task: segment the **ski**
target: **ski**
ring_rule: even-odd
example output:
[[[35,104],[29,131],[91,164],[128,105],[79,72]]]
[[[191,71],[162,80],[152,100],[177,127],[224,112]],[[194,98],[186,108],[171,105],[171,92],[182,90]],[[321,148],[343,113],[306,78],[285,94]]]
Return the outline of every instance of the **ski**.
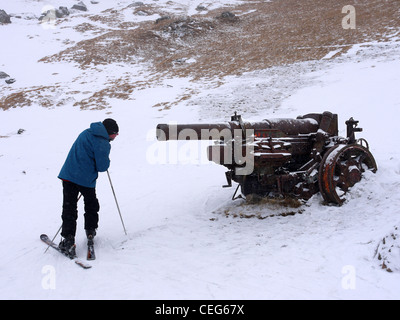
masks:
[[[75,264],[76,264],[85,269],[88,269],[92,267],[92,266],[84,262],[77,257],[76,256],[72,257],[71,257],[63,252],[62,251],[46,234],[42,234],[41,236],[40,234],[40,239],[49,246],[51,247],[60,253],[64,256],[69,258],[75,262]]]
[[[96,258],[94,249],[94,245],[93,236],[89,236],[88,238],[87,247],[87,260],[95,260]]]

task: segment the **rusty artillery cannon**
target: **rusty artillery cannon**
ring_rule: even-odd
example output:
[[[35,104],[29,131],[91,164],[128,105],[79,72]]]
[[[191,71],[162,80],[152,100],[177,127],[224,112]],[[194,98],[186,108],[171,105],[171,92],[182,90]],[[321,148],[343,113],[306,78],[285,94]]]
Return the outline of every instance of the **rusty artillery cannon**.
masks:
[[[360,180],[364,171],[376,172],[377,166],[374,158],[365,139],[355,139],[355,133],[363,130],[358,127],[358,121],[351,118],[345,122],[347,127],[347,138],[338,136],[338,116],[327,111],[322,113],[312,113],[292,119],[268,119],[258,122],[244,122],[241,117],[235,113],[230,122],[215,124],[195,124],[181,125],[161,124],[157,125],[157,137],[158,141],[175,140],[216,140],[215,144],[208,146],[207,159],[228,168],[226,174],[227,184],[223,187],[231,187],[233,181],[239,183],[232,199],[234,199],[240,186],[243,196],[254,194],[264,197],[277,195],[290,196],[306,200],[316,193],[320,191],[326,203],[334,203],[340,205],[345,201],[345,193]]]

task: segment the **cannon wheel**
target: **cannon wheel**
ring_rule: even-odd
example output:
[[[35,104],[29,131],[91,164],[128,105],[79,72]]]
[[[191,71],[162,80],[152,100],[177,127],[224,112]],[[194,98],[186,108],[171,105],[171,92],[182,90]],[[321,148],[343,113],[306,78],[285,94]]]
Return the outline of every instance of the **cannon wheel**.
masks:
[[[324,156],[320,165],[319,176],[319,189],[325,201],[341,205],[345,200],[344,196],[347,191],[358,182],[361,180],[363,171],[369,170],[375,173],[377,170],[377,166],[374,158],[367,148],[363,146],[355,144],[349,145],[339,144],[328,150]]]

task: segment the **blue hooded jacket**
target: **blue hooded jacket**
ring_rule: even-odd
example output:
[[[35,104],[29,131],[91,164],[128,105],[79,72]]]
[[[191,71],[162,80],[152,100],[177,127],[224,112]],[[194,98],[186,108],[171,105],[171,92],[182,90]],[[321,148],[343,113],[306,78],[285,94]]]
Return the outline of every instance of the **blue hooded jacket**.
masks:
[[[111,148],[109,136],[102,122],[96,122],[91,124],[89,129],[84,130],[78,137],[74,143],[58,176],[60,179],[69,181],[82,186],[91,188],[95,188],[98,176],[98,172],[105,172],[109,167],[110,163],[109,156]]]

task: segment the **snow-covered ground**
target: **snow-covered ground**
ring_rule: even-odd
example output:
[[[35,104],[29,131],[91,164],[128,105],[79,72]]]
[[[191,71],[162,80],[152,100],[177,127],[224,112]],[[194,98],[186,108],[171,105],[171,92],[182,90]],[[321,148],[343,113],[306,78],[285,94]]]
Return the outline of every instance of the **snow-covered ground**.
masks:
[[[397,34],[391,41],[359,44],[338,58],[299,63],[227,77],[217,87],[211,82],[193,82],[185,78],[169,78],[136,92],[131,100],[109,99],[113,108],[100,110],[81,110],[67,102],[61,107],[46,108],[35,106],[0,111],[0,256],[0,299],[400,299],[400,240],[398,229],[400,222],[400,157],[398,133],[400,110],[400,38]],[[270,204],[245,204],[242,200],[230,201],[234,188],[220,188],[225,183],[224,168],[204,161],[205,147],[199,144],[187,154],[187,142],[156,142],[155,125],[168,122],[217,122],[228,120],[235,109],[247,120],[296,116],[302,114],[328,110],[339,114],[340,135],[345,135],[344,121],[353,116],[365,130],[357,136],[367,138],[378,165],[378,172],[367,176],[350,191],[347,202],[341,207],[322,205],[322,197],[317,194],[301,207],[296,215],[280,216],[286,209]],[[61,224],[62,186],[57,176],[71,145],[79,133],[91,124],[109,117],[116,119],[121,133],[112,144],[110,173],[128,234],[124,235],[107,175],[101,173],[96,186],[101,207],[96,249],[97,258],[89,271],[81,269],[53,250],[44,253],[45,247],[38,238],[41,232],[53,236]],[[67,44],[62,39],[80,40],[86,35],[70,33],[65,35],[58,29],[45,29],[35,21],[15,18],[12,24],[0,26],[0,39],[19,39],[16,45],[0,49],[0,68],[18,80],[12,85],[20,88],[61,81],[70,90],[81,90],[79,82],[67,82],[78,75],[76,69],[67,64],[46,64],[37,62],[41,57],[61,51]],[[12,1],[0,1],[0,8],[10,13],[41,12],[41,2]],[[85,256],[85,236],[83,228],[83,206],[80,202],[77,238],[77,254]],[[151,108],[159,102],[172,101],[189,90],[198,93],[168,109]],[[188,15],[203,1],[179,1]],[[103,86],[105,74],[92,75],[90,86]],[[103,72],[116,79],[123,67],[111,66]],[[88,9],[101,11],[111,7],[110,2],[102,1]],[[392,272],[382,269],[379,252]],[[146,74],[142,69],[136,78],[146,81]],[[53,1],[55,8],[68,1]],[[212,6],[222,5],[224,1],[211,1]],[[0,90],[9,90],[1,79]],[[121,0],[118,5],[123,7],[131,2]],[[252,215],[265,217],[275,215],[264,219],[258,219]],[[167,6],[167,0],[157,4]],[[225,4],[239,2],[226,0]]]

